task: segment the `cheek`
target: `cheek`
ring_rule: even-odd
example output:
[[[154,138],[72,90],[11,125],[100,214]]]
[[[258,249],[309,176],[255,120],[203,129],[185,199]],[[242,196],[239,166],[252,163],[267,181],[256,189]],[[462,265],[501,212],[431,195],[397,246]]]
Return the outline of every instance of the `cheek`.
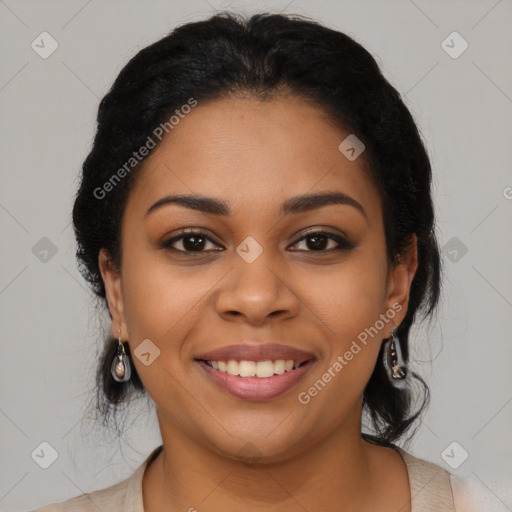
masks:
[[[127,255],[124,261],[123,272],[123,291],[126,320],[130,334],[142,339],[151,336],[162,340],[171,335],[171,331],[181,324],[190,324],[194,317],[195,311],[201,308],[202,302],[216,281],[214,272],[206,272],[198,267],[180,267],[170,264],[165,258],[165,254],[149,255],[139,257]]]
[[[316,372],[300,387],[298,401],[305,406],[313,418],[322,416],[323,420],[320,425],[317,421],[318,435],[323,431],[327,432],[336,425],[346,420],[345,415],[359,407],[363,391],[374,369],[383,337],[381,331],[385,323],[381,320],[383,311],[382,289],[385,283],[385,275],[376,258],[359,258],[335,272],[330,272],[315,281],[315,294],[311,299],[312,309],[323,325],[328,347],[325,352],[325,359],[321,361]]]
[[[163,392],[169,399],[180,400],[182,391],[179,383],[186,381],[191,364],[190,353],[194,340],[202,338],[209,333],[208,328],[216,319],[212,312],[212,291],[221,283],[226,271],[225,267],[191,266],[181,266],[171,265],[164,254],[127,254],[123,262],[123,292],[125,315],[129,335],[130,347],[134,355],[134,364],[140,377],[148,391],[154,398]],[[137,358],[137,347],[142,341],[149,339],[156,347],[155,352],[159,355],[148,367]]]
[[[188,395],[182,392],[186,382],[189,361],[185,361],[185,356],[182,352],[183,345],[195,332],[195,328],[204,312],[204,300],[217,279],[208,274],[197,270],[172,268],[168,263],[157,261],[154,257],[140,258],[127,255],[123,262],[123,291],[125,315],[129,336],[130,347],[137,372],[149,394],[159,407],[165,408],[169,404],[179,404],[178,410],[195,406]],[[144,340],[150,340],[151,344],[146,343],[144,352],[149,352],[150,364],[145,364],[144,359],[137,356],[143,351],[137,347]],[[179,417],[174,421],[179,424]]]
[[[305,273],[303,279],[303,296],[308,306],[326,326],[331,338],[335,336],[337,348],[341,350],[349,339],[355,339],[359,333],[374,325],[383,311],[386,285],[386,269],[385,265],[376,253],[366,253],[362,252],[358,255],[352,257],[342,264],[314,272],[314,277]]]

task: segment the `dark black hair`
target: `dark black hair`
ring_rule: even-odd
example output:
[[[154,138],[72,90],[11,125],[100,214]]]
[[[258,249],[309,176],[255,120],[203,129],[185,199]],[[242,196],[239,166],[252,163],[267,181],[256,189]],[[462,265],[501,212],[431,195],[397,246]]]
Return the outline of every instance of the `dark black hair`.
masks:
[[[264,13],[246,17],[230,12],[222,12],[202,21],[188,23],[176,28],[168,35],[138,52],[124,67],[99,105],[97,128],[92,148],[83,165],[81,182],[73,208],[73,220],[78,249],[79,270],[108,310],[105,289],[98,265],[98,255],[101,247],[107,250],[116,269],[121,267],[120,240],[122,213],[144,159],[127,170],[126,162],[153,137],[157,127],[169,121],[170,116],[192,100],[202,104],[210,100],[249,94],[264,101],[283,93],[293,94],[323,109],[334,122],[359,138],[365,144],[364,161],[382,199],[387,255],[390,264],[396,264],[415,233],[418,241],[418,267],[412,283],[407,313],[397,332],[405,362],[409,359],[409,331],[417,314],[422,311],[424,319],[432,315],[440,297],[441,261],[436,238],[431,190],[431,165],[416,124],[396,89],[385,79],[372,55],[349,36],[302,16]],[[420,385],[421,405],[413,410],[413,398],[419,398],[410,385],[404,389],[395,388],[386,376],[382,362],[383,343],[377,363],[364,391],[363,404],[375,435],[362,433],[363,438],[385,446],[402,437],[419,417],[429,400],[429,388],[415,372],[411,376]],[[105,419],[135,391],[146,393],[134,367],[130,383],[115,382],[110,373],[110,364],[116,349],[116,340],[108,335],[97,373],[97,406]],[[118,171],[124,167],[121,179],[111,180]]]

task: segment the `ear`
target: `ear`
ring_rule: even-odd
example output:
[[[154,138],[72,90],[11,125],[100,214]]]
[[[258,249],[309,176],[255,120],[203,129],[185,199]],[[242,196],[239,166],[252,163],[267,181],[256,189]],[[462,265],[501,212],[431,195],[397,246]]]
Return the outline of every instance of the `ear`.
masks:
[[[112,317],[112,334],[116,339],[119,335],[119,329],[121,329],[121,335],[123,339],[128,339],[128,333],[125,321],[122,288],[122,284],[120,272],[114,266],[107,250],[103,248],[99,251],[98,262],[100,270],[103,280],[110,312]]]
[[[397,313],[394,321],[397,326],[401,323],[406,315],[409,301],[410,291],[411,284],[417,269],[418,264],[417,249],[417,238],[416,234],[412,234],[408,245],[401,255],[397,264],[391,268],[388,274],[387,291],[386,306],[386,310],[394,309]],[[387,337],[391,336],[392,324],[389,330],[390,331]]]

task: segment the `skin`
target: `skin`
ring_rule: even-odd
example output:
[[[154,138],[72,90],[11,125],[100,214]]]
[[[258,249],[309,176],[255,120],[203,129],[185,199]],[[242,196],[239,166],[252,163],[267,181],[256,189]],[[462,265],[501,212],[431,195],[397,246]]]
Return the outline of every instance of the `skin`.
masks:
[[[262,510],[297,511],[410,511],[410,489],[405,462],[395,450],[369,444],[361,439],[362,392],[373,371],[382,340],[389,337],[394,324],[390,321],[306,406],[298,402],[297,393],[305,391],[343,355],[362,332],[398,303],[401,307],[392,320],[398,326],[406,314],[411,282],[417,267],[416,236],[398,264],[391,268],[386,258],[381,199],[364,167],[363,156],[351,162],[337,149],[348,133],[332,123],[323,110],[290,94],[262,102],[249,96],[217,100],[194,107],[147,159],[127,204],[122,224],[122,266],[119,271],[110,264],[106,250],[100,252],[99,260],[113,322],[112,334],[129,341],[132,354],[142,340],[149,339],[160,349],[160,355],[147,367],[136,356],[131,359],[155,404],[164,450],[146,470],[142,481],[145,512],[196,509],[200,511]],[[231,396],[211,382],[194,361],[195,354],[250,339],[262,342],[280,342],[313,353],[317,361],[295,388],[270,401],[249,401]],[[351,205],[335,204],[284,217],[278,213],[281,205],[288,197],[339,190],[362,204],[366,217]],[[232,210],[230,217],[204,213],[175,204],[167,205],[144,218],[146,210],[164,195],[195,193],[225,200]],[[214,241],[202,246],[203,253],[185,253],[182,239],[166,250],[158,244],[180,234],[183,228],[199,228]],[[333,240],[317,251],[303,234],[324,229],[357,243],[356,248],[328,251],[339,244]],[[256,260],[249,264],[234,251],[248,235],[254,238],[264,250]],[[257,451],[257,461],[249,464],[239,453],[247,453],[248,446]]]

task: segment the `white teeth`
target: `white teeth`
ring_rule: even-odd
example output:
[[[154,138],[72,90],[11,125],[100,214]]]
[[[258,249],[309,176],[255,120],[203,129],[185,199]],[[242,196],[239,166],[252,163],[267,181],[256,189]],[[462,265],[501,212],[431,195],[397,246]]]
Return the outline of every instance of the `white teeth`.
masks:
[[[285,371],[285,364],[286,364],[285,360],[276,360],[274,363],[274,370],[275,374],[283,374]]]
[[[236,376],[239,375],[239,365],[237,361],[233,360],[229,360],[227,363],[227,372],[228,374]]]
[[[258,364],[253,361],[247,361],[244,360],[240,361],[238,366],[239,374],[242,377],[253,377],[256,375],[257,371],[257,365],[259,365],[259,362]]]
[[[256,373],[257,377],[262,378],[266,378],[270,377],[274,375],[274,364],[272,361],[268,360],[266,361],[259,361],[256,366]]]
[[[209,361],[207,362],[213,369],[236,376],[266,378],[282,374],[297,368],[301,365],[291,360],[280,360],[251,361],[245,360],[238,361],[234,360],[222,361]]]

